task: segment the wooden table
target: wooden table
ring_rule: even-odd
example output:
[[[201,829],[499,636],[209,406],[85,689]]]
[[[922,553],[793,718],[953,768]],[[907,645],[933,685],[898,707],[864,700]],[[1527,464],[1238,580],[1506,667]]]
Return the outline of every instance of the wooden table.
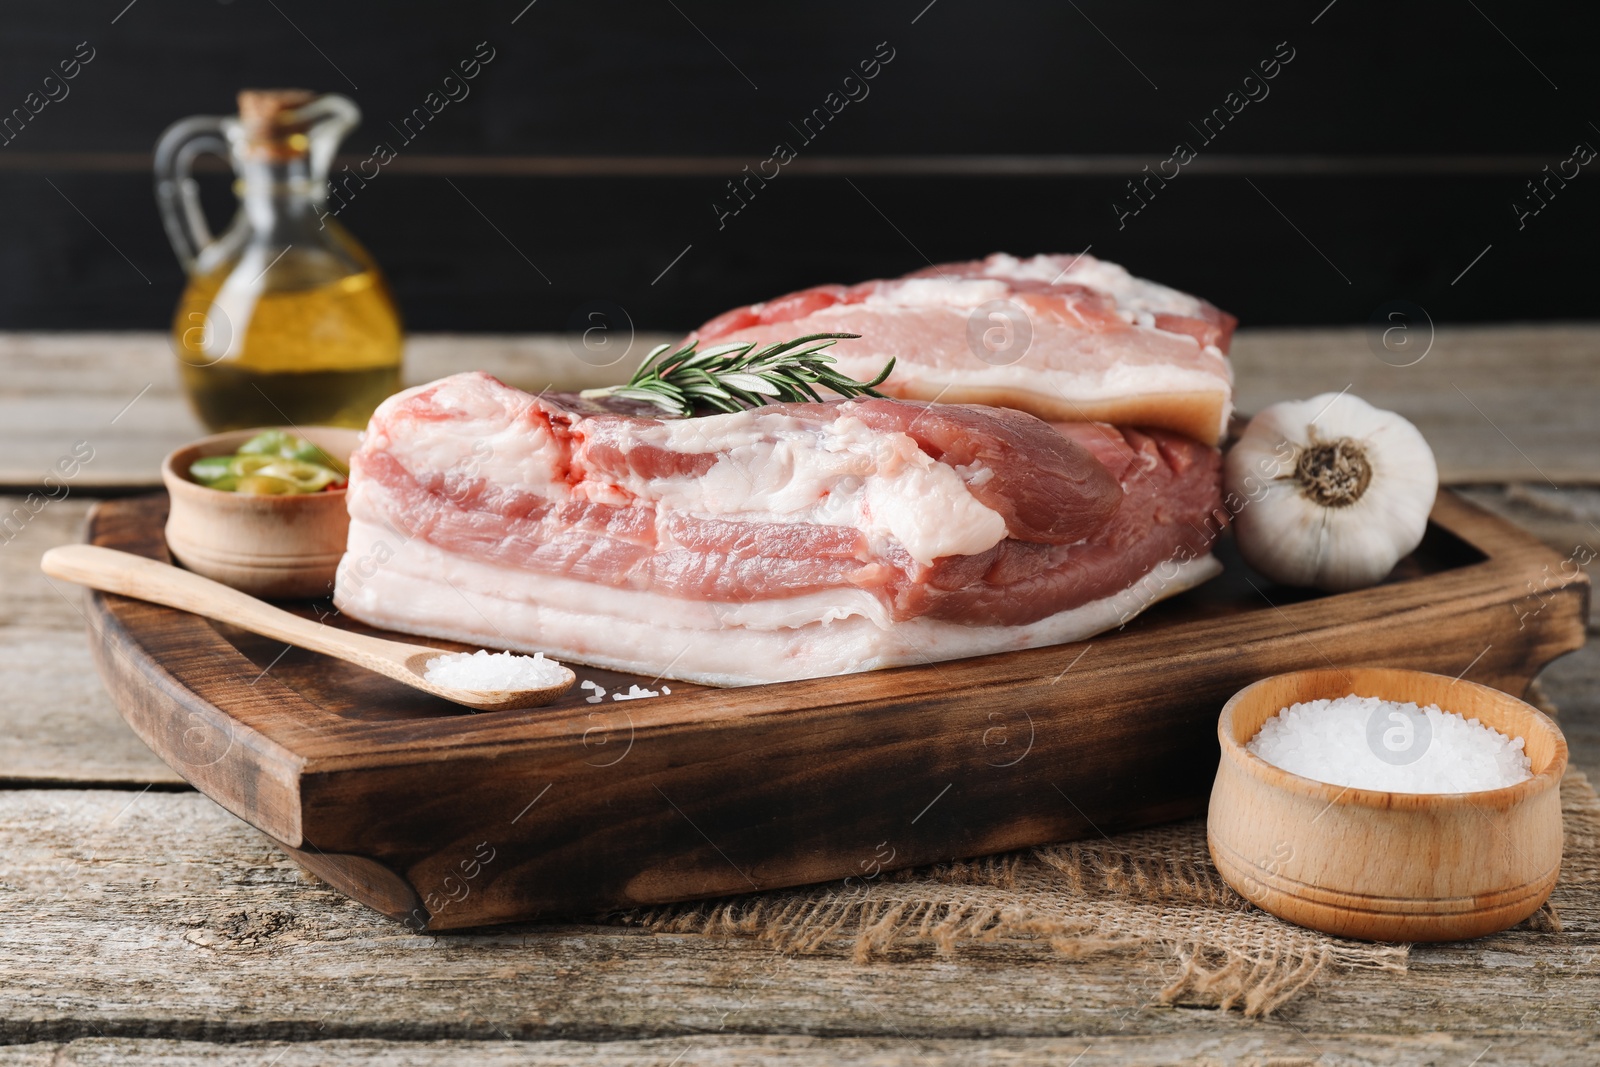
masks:
[[[95,498],[152,488],[160,454],[200,432],[180,401],[164,338],[154,334],[0,336],[0,873],[0,1064],[156,1062],[510,1064],[879,1063],[907,1059],[936,1063],[1586,1064],[1600,1063],[1600,915],[1564,913],[1565,930],[1536,955],[1512,938],[1416,948],[1407,975],[1361,974],[1323,981],[1316,992],[1263,1023],[1196,1007],[1155,1005],[1147,974],[1116,958],[1064,962],[1047,948],[992,947],[858,966],[846,947],[791,957],[749,940],[663,935],[581,924],[515,926],[465,934],[418,936],[342,898],[302,873],[255,832],[191,790],[124,728],[91,667],[77,590],[50,584],[35,567],[45,547],[73,540]],[[1600,327],[1441,329],[1424,361],[1401,369],[1377,359],[1360,330],[1242,332],[1235,347],[1242,408],[1344,388],[1411,416],[1435,446],[1445,478],[1565,552],[1600,539]],[[630,358],[607,370],[578,361],[565,338],[416,337],[408,355],[413,380],[480,366],[524,386],[595,384],[629,366],[655,338],[640,335]],[[1600,780],[1600,643],[1551,665],[1540,682],[1558,706],[1576,766]],[[83,441],[94,453],[72,479],[44,483],[44,473]]]

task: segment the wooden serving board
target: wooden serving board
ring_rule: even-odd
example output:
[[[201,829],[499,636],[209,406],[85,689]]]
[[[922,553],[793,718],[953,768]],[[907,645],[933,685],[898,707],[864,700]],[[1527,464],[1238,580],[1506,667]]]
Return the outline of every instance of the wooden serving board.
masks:
[[[360,669],[156,605],[91,593],[89,618],[99,670],[126,720],[176,771],[342,891],[415,929],[443,929],[877,875],[883,870],[1122,830],[1202,813],[1217,766],[1216,722],[1221,705],[1242,686],[1279,671],[1346,665],[1408,667],[1462,676],[1518,694],[1548,661],[1583,644],[1589,584],[1578,569],[1518,529],[1445,491],[1422,546],[1381,587],[1329,597],[1270,586],[1223,550],[1225,575],[1154,609],[1122,630],[1081,643],[844,677],[721,690],[675,683],[669,696],[588,704],[584,689],[545,709],[475,715]],[[89,517],[89,541],[165,560],[162,496],[102,502]],[[613,692],[654,680],[580,668],[579,675]],[[365,630],[322,602],[296,606],[330,625]]]

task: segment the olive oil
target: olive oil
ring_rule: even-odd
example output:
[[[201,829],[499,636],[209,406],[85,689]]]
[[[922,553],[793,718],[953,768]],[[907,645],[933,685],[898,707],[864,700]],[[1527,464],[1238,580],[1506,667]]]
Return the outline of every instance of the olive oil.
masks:
[[[174,319],[174,339],[185,389],[199,418],[214,431],[283,424],[364,427],[376,404],[401,388],[402,335],[399,320],[381,277],[372,268],[308,289],[272,290],[235,300],[222,291],[229,276],[237,274],[238,264],[230,264],[189,282]]]

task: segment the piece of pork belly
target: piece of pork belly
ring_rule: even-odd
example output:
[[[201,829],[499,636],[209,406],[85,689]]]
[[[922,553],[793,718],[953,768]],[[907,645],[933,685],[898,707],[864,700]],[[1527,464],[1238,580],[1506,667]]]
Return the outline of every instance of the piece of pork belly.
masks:
[[[933,266],[898,279],[820,286],[731,311],[708,322],[692,335],[709,344],[739,341],[774,342],[806,334],[835,332],[860,334],[831,348],[843,373],[868,381],[893,356],[896,370],[881,391],[904,398],[1001,405],[1026,411],[1051,421],[1100,422],[1168,429],[1214,445],[1224,437],[1231,408],[1232,373],[1226,357],[1236,319],[1198,298],[1133,276],[1120,266],[1085,255],[1041,255],[1026,259],[998,253],[979,261]]]
[[[1217,451],[1175,435],[1084,425],[1059,428],[1005,409],[871,399],[769,406],[736,413],[677,420],[612,409],[568,395],[534,397],[478,372],[454,376],[398,394],[380,406],[351,462],[349,546],[336,583],[336,603],[351,616],[388,629],[526,651],[649,675],[726,685],[816,677],[1077,640],[1120,624],[1156,600],[1201,582],[1218,569],[1209,555],[1220,499]]]

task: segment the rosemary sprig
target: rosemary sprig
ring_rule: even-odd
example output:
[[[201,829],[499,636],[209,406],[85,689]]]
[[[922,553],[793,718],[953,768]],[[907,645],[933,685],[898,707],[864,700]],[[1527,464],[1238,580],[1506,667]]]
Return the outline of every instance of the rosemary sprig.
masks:
[[[834,370],[835,357],[822,353],[838,339],[853,339],[860,335],[845,333],[819,333],[757,348],[757,342],[734,342],[698,350],[696,340],[673,352],[671,344],[654,347],[625,385],[584,390],[580,395],[586,398],[619,397],[652,403],[674,416],[689,417],[699,408],[729,413],[774,402],[821,401],[818,386],[848,398],[858,395],[883,396],[873,388],[885,381],[895,365],[892,358],[871,381],[859,382]]]

